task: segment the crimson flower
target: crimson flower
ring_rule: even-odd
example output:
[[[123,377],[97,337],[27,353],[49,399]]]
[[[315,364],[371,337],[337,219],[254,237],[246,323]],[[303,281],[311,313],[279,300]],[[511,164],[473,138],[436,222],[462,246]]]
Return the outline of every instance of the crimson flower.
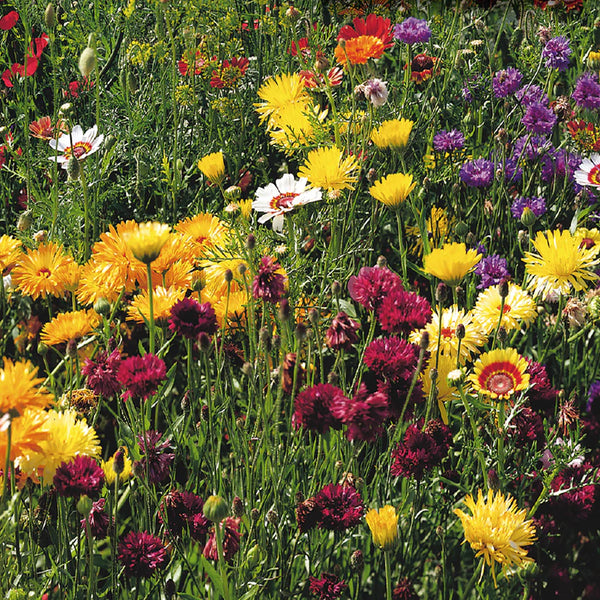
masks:
[[[19,17],[19,13],[14,10],[8,13],[0,19],[0,30],[8,31],[15,26],[18,21]]]
[[[209,82],[211,87],[219,89],[228,88],[235,88],[239,82],[244,77],[249,65],[249,60],[245,57],[235,57],[230,60],[224,60],[220,68],[212,71],[212,77]]]
[[[395,289],[403,289],[401,280],[399,276],[387,268],[373,267],[362,267],[359,272],[358,276],[351,276],[348,282],[348,290],[352,299],[360,304],[368,310],[376,310],[387,296]]]
[[[146,399],[155,393],[160,385],[166,377],[166,366],[163,360],[152,354],[148,353],[142,357],[136,356],[129,357],[123,360],[120,364],[117,377],[122,386],[127,389],[123,394],[123,399]]]
[[[82,495],[86,495],[92,498],[98,497],[103,486],[104,482],[104,472],[94,459],[88,456],[80,455],[68,462],[63,462],[56,470],[53,481],[59,495],[69,497],[78,497]]]
[[[319,528],[335,531],[343,531],[359,524],[363,518],[364,512],[364,505],[361,496],[355,488],[349,485],[328,484],[314,497],[315,503],[321,514]]]
[[[18,74],[22,77],[31,76],[36,72],[38,65],[39,59],[44,49],[49,43],[48,35],[44,33],[41,37],[33,39],[30,43],[26,54],[25,65],[18,63],[14,63],[10,69],[5,70],[2,76],[2,80],[7,87],[14,87],[13,80],[14,76]]]
[[[212,531],[203,551],[204,557],[211,560],[219,560],[214,526],[219,526],[221,528],[223,539],[223,557],[227,562],[232,559],[239,549],[241,535],[239,530],[240,524],[240,518],[226,517],[223,521],[214,525]]]
[[[348,587],[343,580],[341,580],[333,574],[322,571],[320,580],[313,576],[309,577],[310,585],[310,592],[314,595],[318,596],[319,600],[337,600]]]
[[[342,390],[330,384],[316,384],[297,395],[294,402],[294,413],[292,419],[293,424],[297,428],[301,427],[321,434],[326,433],[329,428],[340,429],[340,421],[334,417],[331,410],[336,401],[345,398]]]
[[[390,48],[394,43],[393,31],[390,20],[370,13],[365,20],[358,17],[353,20],[353,26],[346,25],[341,28],[337,38],[338,41],[342,39],[348,40],[364,36],[379,38],[382,41],[384,49]]]
[[[126,575],[132,577],[151,577],[154,572],[165,567],[168,561],[168,556],[167,551],[160,538],[145,531],[141,532],[130,532],[121,540],[118,546],[118,560],[124,567]]]

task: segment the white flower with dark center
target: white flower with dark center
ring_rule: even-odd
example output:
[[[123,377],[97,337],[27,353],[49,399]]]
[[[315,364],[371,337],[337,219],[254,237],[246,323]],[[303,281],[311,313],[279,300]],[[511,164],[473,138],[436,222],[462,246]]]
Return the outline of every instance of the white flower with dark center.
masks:
[[[579,185],[584,186],[600,187],[600,154],[596,153],[585,159],[584,159],[577,170],[574,175],[575,180]]]
[[[104,139],[104,135],[97,135],[97,125],[95,125],[84,133],[80,125],[75,125],[71,132],[61,135],[58,140],[52,139],[49,141],[50,147],[57,153],[49,158],[51,160],[56,160],[66,171],[69,160],[74,157],[80,162],[98,150]]]
[[[264,223],[273,218],[273,230],[279,233],[283,231],[284,214],[291,211],[296,207],[322,199],[322,193],[320,188],[306,189],[307,177],[296,180],[292,174],[286,174],[274,183],[271,183],[264,187],[259,188],[256,192],[256,198],[253,202],[252,208],[257,211],[263,213],[258,219],[259,223]]]

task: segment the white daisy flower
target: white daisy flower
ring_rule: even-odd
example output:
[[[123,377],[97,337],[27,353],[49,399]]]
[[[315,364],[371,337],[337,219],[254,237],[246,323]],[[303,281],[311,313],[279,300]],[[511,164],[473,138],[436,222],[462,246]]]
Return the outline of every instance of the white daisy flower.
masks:
[[[264,223],[273,218],[273,230],[279,233],[283,231],[284,214],[299,206],[322,199],[322,193],[320,188],[306,189],[307,177],[296,180],[292,174],[286,174],[274,183],[269,184],[265,187],[258,188],[256,192],[256,198],[253,202],[252,207],[256,211],[265,213],[258,218],[259,223]]]
[[[98,150],[104,139],[104,135],[97,135],[97,125],[95,125],[84,133],[80,125],[75,125],[70,133],[63,134],[57,140],[53,139],[49,140],[50,147],[57,152],[57,156],[50,156],[49,159],[54,160],[62,166],[66,171],[68,162],[73,156],[80,161],[86,158]]]
[[[576,181],[579,185],[584,186],[600,187],[600,154],[596,153],[585,159],[584,159],[577,170],[574,175]]]

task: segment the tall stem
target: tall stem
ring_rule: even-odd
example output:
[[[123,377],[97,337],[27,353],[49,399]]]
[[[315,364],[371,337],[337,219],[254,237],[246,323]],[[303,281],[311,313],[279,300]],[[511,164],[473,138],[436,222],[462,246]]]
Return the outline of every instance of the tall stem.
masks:
[[[146,263],[147,271],[147,282],[148,288],[149,310],[149,352],[154,355],[155,349],[155,326],[154,319],[153,296],[152,278],[151,263]]]

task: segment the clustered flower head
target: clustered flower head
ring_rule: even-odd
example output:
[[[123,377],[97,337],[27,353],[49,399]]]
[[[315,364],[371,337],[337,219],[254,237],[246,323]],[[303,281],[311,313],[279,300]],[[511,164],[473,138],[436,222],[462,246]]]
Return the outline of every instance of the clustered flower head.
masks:
[[[200,303],[192,298],[184,298],[173,305],[169,319],[169,329],[175,333],[183,336],[188,339],[198,339],[201,333],[212,335],[217,331],[217,322],[214,310],[209,302]]]
[[[136,532],[132,531],[125,535],[118,544],[118,560],[123,565],[125,573],[128,577],[151,577],[156,571],[166,567],[168,560],[168,555],[165,546],[160,538],[145,531],[141,532]]]
[[[520,71],[512,67],[508,67],[507,69],[499,71],[494,75],[492,82],[492,87],[494,94],[498,98],[503,98],[514,94],[520,87],[523,76]]]
[[[494,164],[492,161],[482,158],[464,163],[460,170],[460,178],[469,187],[483,188],[488,187],[492,184],[494,177]]]
[[[435,134],[433,141],[433,147],[436,152],[445,153],[450,153],[463,148],[465,144],[465,139],[463,133],[455,129],[450,131],[442,130]]]
[[[570,62],[569,58],[572,52],[568,39],[563,36],[559,36],[548,40],[542,52],[542,56],[545,60],[545,66],[548,68],[555,68],[562,72],[568,68]]]
[[[123,393],[123,400],[146,400],[156,392],[159,386],[164,380],[166,376],[166,366],[164,361],[153,354],[147,353],[143,357],[137,356],[133,356],[122,360],[120,364],[117,376],[119,383],[126,389]]]
[[[275,303],[281,299],[285,293],[285,278],[281,272],[281,267],[274,257],[268,256],[262,256],[258,272],[253,280],[252,287],[253,297],[256,299],[261,299],[267,302]]]
[[[421,20],[414,17],[409,17],[401,23],[394,26],[394,38],[409,45],[417,43],[424,43],[428,42],[431,36],[431,31],[426,20]]]

